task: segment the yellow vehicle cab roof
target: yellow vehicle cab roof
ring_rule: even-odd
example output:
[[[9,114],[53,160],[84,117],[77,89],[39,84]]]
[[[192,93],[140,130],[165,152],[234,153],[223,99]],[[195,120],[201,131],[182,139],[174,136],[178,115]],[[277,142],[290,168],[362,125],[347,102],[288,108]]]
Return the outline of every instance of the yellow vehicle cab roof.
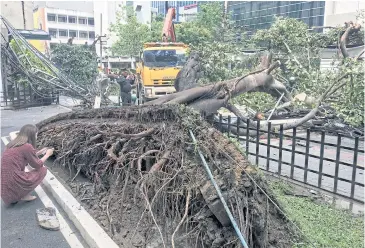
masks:
[[[144,50],[154,50],[159,47],[160,47],[167,50],[170,49],[185,49],[189,47],[186,44],[182,43],[163,42],[157,42],[155,43],[145,43],[144,46]]]

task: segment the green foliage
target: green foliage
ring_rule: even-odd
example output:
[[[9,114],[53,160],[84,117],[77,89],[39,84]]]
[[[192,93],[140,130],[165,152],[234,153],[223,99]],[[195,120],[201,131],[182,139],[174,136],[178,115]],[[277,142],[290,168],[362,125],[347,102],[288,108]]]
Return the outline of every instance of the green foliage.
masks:
[[[88,48],[82,45],[78,45],[58,44],[51,52],[51,61],[67,75],[78,85],[83,86],[87,86],[83,88],[87,88],[91,84],[93,80],[97,76],[98,72],[97,67],[97,55]]]
[[[10,43],[9,43],[12,49],[15,53],[23,66],[28,70],[37,69],[39,70],[47,73],[53,75],[53,74],[49,69],[47,66],[45,66],[43,62],[36,56],[26,47],[21,44],[20,41],[18,44],[13,38]],[[26,55],[24,56],[20,56],[24,54]]]
[[[362,216],[353,216],[350,212],[334,208],[334,207],[328,204],[314,202],[309,198],[305,198],[293,196],[293,189],[289,184],[282,181],[278,181],[270,184],[274,191],[277,198],[283,205],[290,219],[294,221],[301,229],[306,237],[317,247],[345,248],[350,247],[364,247],[364,222]],[[312,246],[309,244],[296,244],[296,247],[307,247]]]
[[[312,97],[318,99],[326,89],[345,73],[350,73],[352,76],[340,82],[348,81],[346,85],[338,91],[337,97],[331,99],[329,98],[324,101],[329,104],[336,109],[337,113],[348,123],[354,126],[358,126],[363,123],[364,115],[364,90],[363,92],[364,83],[363,62],[357,62],[353,59],[348,59],[343,63],[337,63],[342,59],[337,56],[333,58],[333,65],[335,69],[331,70],[320,70],[321,50],[329,45],[336,45],[338,39],[345,29],[344,27],[338,27],[325,33],[310,32],[307,25],[300,21],[294,19],[281,17],[276,19],[275,23],[268,29],[259,31],[253,36],[253,41],[256,45],[265,44],[274,52],[276,59],[280,59],[283,64],[282,68],[276,72],[279,77],[288,79],[291,77],[295,77],[294,94],[303,92]],[[364,37],[362,30],[349,36],[350,44],[363,44]]]
[[[273,108],[277,100],[272,96],[271,95],[264,92],[254,92],[250,93],[246,93],[239,96],[231,100],[234,104],[245,105],[253,109],[258,112],[263,112]]]
[[[138,55],[142,48],[144,43],[151,39],[151,32],[148,26],[144,24],[139,23],[132,7],[128,6],[129,7],[124,7],[122,11],[117,14],[117,20],[116,24],[112,24],[110,28],[112,32],[113,32],[118,36],[118,40],[113,44],[112,48],[112,53],[117,55],[134,56],[138,56]]]

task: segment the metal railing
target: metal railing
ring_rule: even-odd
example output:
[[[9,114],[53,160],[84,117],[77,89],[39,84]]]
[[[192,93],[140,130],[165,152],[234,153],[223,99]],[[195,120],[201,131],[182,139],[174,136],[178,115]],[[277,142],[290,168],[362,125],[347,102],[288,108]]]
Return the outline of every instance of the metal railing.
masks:
[[[357,202],[364,203],[364,154],[363,141],[360,141],[359,137],[352,139],[344,137],[340,134],[334,135],[326,135],[325,131],[319,132],[314,132],[309,129],[301,130],[294,128],[290,130],[284,130],[282,124],[274,132],[270,121],[264,131],[260,126],[260,121],[243,123],[238,117],[233,124],[230,115],[226,120],[220,115],[219,120],[215,122],[217,129],[226,133],[229,137],[236,138],[240,143],[250,161],[266,171],[274,173],[311,186]],[[240,136],[243,128],[246,134]]]

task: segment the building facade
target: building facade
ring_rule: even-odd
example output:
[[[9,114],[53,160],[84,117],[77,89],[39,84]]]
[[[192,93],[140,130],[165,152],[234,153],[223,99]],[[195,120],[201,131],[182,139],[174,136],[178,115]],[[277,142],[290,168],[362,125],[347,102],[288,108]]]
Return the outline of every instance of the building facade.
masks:
[[[346,22],[351,21],[349,20],[355,21],[355,18],[358,14],[360,10],[365,10],[365,2],[363,1],[326,1],[325,6],[325,11],[324,26],[336,26],[341,25],[341,26]]]
[[[63,43],[67,43],[70,38],[73,38],[73,44],[92,44],[96,37],[95,30],[95,25],[94,14],[92,10],[92,3],[75,2],[75,5],[66,4],[66,2],[40,2],[35,5],[33,13],[34,21],[34,28],[47,31],[51,37],[51,41],[45,41],[43,45],[46,51],[52,48],[56,44]]]
[[[176,21],[178,22],[185,21],[188,15],[186,13],[184,16],[184,12],[186,12],[191,15],[192,10],[188,11],[185,10],[192,9],[198,4],[198,1],[167,1],[168,3],[168,7],[174,7],[176,10]],[[167,12],[166,7],[166,2],[164,1],[151,1],[151,4],[152,8],[156,9],[157,14],[160,15],[165,16]],[[187,7],[191,5],[192,8]],[[186,7],[188,8],[184,8],[184,7]]]
[[[262,29],[269,28],[274,21],[274,16],[281,16],[294,18],[303,21],[309,26],[323,26],[324,22],[325,5],[325,1],[228,1],[227,6],[228,12],[230,12],[234,21],[239,26],[251,30]]]

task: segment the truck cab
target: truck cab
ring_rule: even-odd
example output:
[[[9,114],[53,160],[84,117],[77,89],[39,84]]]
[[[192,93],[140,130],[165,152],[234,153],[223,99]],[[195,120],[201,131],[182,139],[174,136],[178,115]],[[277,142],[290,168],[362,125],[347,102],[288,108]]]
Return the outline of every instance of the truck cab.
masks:
[[[137,90],[137,96],[140,103],[158,98],[167,94],[170,94],[175,92],[174,82],[178,73],[184,65],[187,59],[188,46],[182,43],[170,42],[158,42],[156,43],[148,43],[144,44],[144,48],[140,55],[140,61],[137,65],[137,77],[138,81]]]

